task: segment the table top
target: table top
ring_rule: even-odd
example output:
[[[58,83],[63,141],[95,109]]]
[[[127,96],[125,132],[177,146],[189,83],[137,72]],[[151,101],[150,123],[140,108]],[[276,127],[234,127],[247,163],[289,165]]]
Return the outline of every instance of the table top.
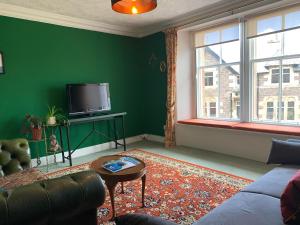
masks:
[[[111,113],[100,115],[89,116],[83,117],[78,117],[70,118],[65,122],[70,125],[75,124],[85,123],[90,122],[94,122],[98,121],[111,119],[113,118],[125,116],[128,113],[124,112],[120,112],[122,113]]]
[[[124,157],[127,155],[111,155],[107,156],[101,157],[91,163],[91,169],[93,169],[104,179],[114,179],[118,182],[124,181],[128,181],[136,179],[142,176],[146,173],[145,167],[146,167],[145,163],[141,160],[137,158],[130,156],[128,157],[131,157],[141,162],[137,165],[133,167],[119,171],[114,173],[107,170],[103,168],[103,164],[107,162],[108,161],[121,159],[119,158]]]

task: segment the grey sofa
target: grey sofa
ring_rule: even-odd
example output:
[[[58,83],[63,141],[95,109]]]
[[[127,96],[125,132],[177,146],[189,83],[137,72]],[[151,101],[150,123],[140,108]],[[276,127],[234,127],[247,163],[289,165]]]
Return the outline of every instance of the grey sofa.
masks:
[[[228,200],[194,223],[193,225],[284,225],[281,214],[280,205],[280,197],[289,181],[300,167],[300,166],[281,166],[272,170],[253,183],[248,186]],[[116,219],[116,225],[174,225],[174,223],[160,219],[160,218],[143,215],[133,214],[128,214],[130,215],[121,216]]]

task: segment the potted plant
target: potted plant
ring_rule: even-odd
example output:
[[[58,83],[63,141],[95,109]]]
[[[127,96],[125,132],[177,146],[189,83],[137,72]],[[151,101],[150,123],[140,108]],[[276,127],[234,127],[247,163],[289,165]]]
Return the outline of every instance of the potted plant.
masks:
[[[59,119],[63,118],[65,117],[61,114],[62,110],[58,108],[55,105],[51,107],[49,105],[48,108],[48,113],[46,118],[48,126],[49,125],[55,125]]]
[[[35,140],[41,140],[42,138],[42,120],[38,117],[28,114],[25,117],[26,120],[29,124],[32,135],[32,139]]]

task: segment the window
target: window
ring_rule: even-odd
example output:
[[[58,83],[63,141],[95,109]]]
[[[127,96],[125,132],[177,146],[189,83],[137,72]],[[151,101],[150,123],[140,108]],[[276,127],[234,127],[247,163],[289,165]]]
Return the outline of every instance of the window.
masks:
[[[277,108],[277,119],[280,120],[284,120],[285,116],[284,114],[285,110],[285,107],[284,109],[285,105],[284,102],[280,102],[282,103],[280,105],[278,101]]]
[[[216,117],[217,110],[216,107],[216,102],[211,102],[210,105],[210,117]]]
[[[283,83],[290,83],[290,69],[289,68],[287,69],[283,69]]]
[[[279,83],[280,71],[280,69],[272,69],[272,72],[271,77],[272,75],[271,82],[274,83]]]
[[[292,101],[291,101],[289,102],[288,103],[287,116],[287,120],[294,120],[295,118],[295,110],[294,106],[295,108],[295,103]]]
[[[206,72],[205,75],[205,86],[213,86],[213,80],[214,82],[213,76],[213,72]]]
[[[300,124],[300,81],[300,47],[299,43],[300,31],[300,4],[288,7],[256,16],[247,16],[245,22],[232,22],[205,29],[194,33],[196,60],[197,114],[197,118],[211,118],[229,120],[241,120],[245,122],[280,123],[291,123]]]
[[[240,118],[240,101],[237,101],[236,104],[236,110],[237,118]]]
[[[257,17],[249,20],[248,25],[249,28],[248,35],[250,58],[250,75],[252,78],[251,86],[252,90],[252,121],[257,121],[272,120],[273,123],[300,122],[300,117],[295,118],[294,105],[292,108],[292,102],[284,102],[284,99],[288,99],[292,97],[298,97],[295,99],[300,99],[300,71],[297,69],[300,64],[300,48],[297,40],[300,35],[300,7],[296,8],[292,8]],[[267,111],[265,115],[263,104],[266,99],[274,99],[275,103],[267,102]],[[274,115],[274,107],[276,107],[276,115]]]
[[[236,107],[234,103],[240,96],[240,86],[239,82],[240,72],[240,52],[239,27],[238,23],[233,23],[225,26],[222,26],[208,30],[199,32],[195,34],[197,73],[198,82],[197,83],[197,92],[198,106],[197,112],[198,118],[204,118],[215,117],[219,119],[238,119],[239,113],[236,113]],[[209,107],[210,114],[205,103],[210,102]],[[215,98],[214,102],[210,101]]]
[[[206,102],[205,105],[205,116],[208,118],[213,118],[217,116],[217,103],[215,102]]]
[[[267,102],[267,113],[266,118],[269,120],[273,120],[274,116],[274,103],[272,102]]]

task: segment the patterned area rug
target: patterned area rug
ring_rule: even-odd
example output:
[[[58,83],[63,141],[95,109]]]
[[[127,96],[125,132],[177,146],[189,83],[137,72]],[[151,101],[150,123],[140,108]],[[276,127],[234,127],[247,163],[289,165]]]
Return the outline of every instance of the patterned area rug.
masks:
[[[129,213],[139,213],[148,214],[161,217],[179,224],[187,225],[192,223],[200,218],[242,189],[242,188],[253,181],[186,162],[140,150],[131,150],[122,154],[136,157],[146,162],[147,176],[145,198],[145,208],[141,208],[141,181],[139,180],[125,183],[125,194],[121,194],[121,189],[120,185],[116,188],[116,192],[115,202],[117,215],[121,215]],[[99,224],[112,224],[107,222],[111,216],[111,208],[109,195],[107,194],[105,204],[98,209],[98,218]],[[80,165],[47,174],[49,178],[61,176],[67,174],[89,169],[90,163]]]

